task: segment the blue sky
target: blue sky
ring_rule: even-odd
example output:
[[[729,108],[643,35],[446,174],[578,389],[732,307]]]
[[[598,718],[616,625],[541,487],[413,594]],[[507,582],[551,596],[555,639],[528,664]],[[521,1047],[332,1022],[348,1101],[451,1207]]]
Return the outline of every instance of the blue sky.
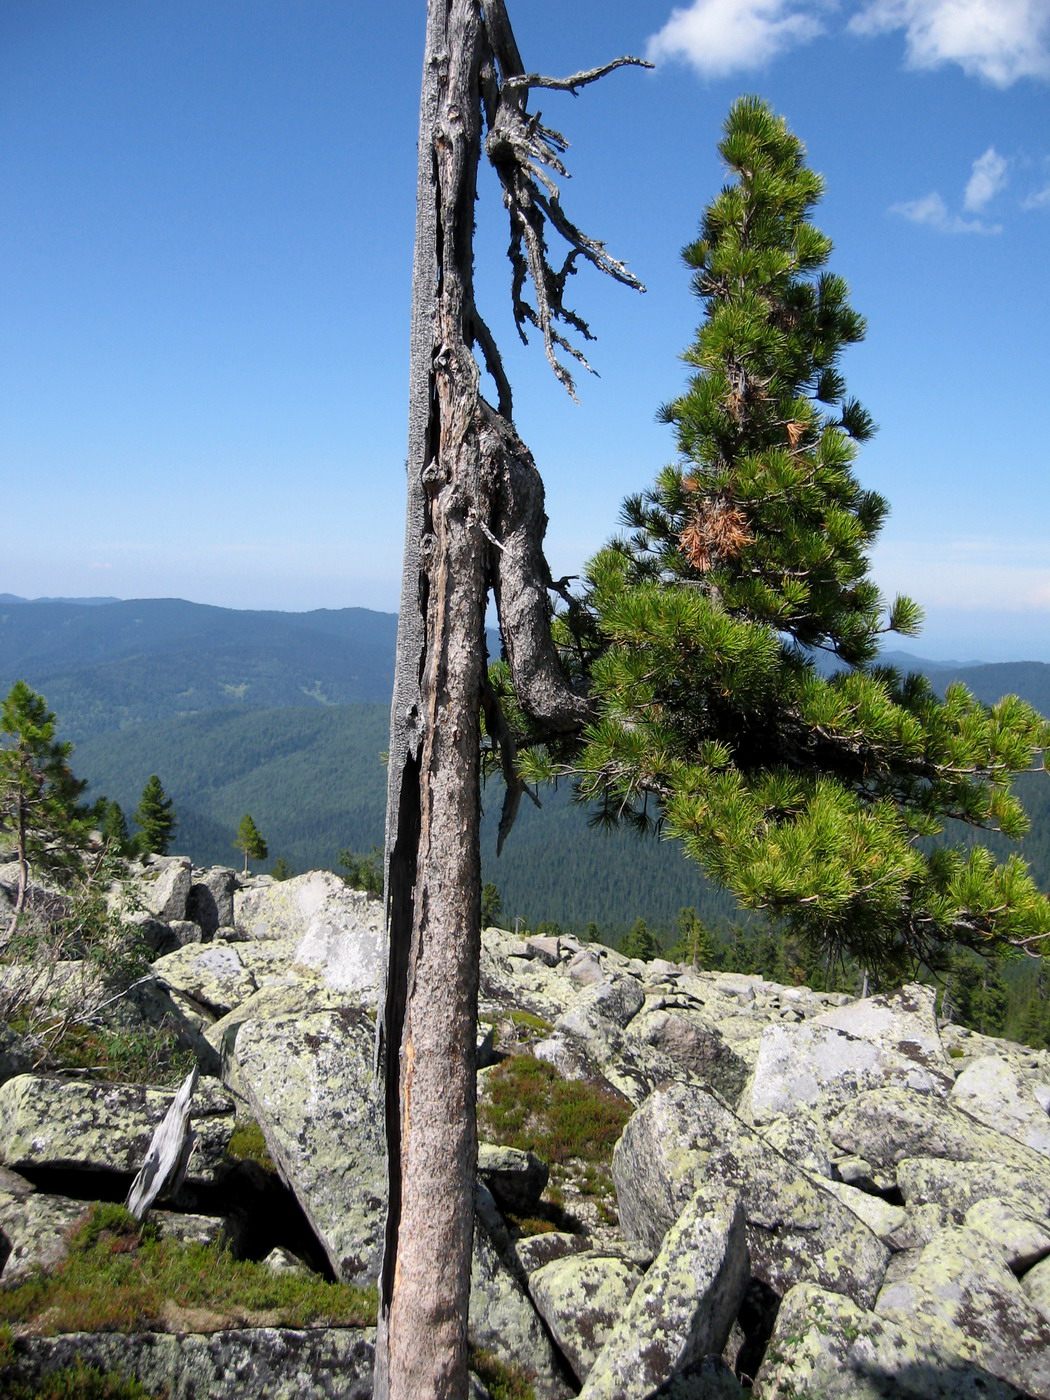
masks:
[[[0,592],[38,595],[180,596],[231,607],[396,607],[402,533],[408,306],[423,0],[171,0],[162,6],[134,0],[5,0],[0,9],[0,456],[6,526]],[[699,319],[678,254],[722,180],[715,148],[722,118],[739,92],[761,92],[804,141],[829,190],[817,214],[870,333],[843,361],[847,382],[881,427],[857,463],[861,480],[888,496],[893,511],[872,561],[879,584],[924,603],[928,627],[910,649],[932,657],[1050,660],[1050,392],[1050,0],[702,0],[673,9],[667,0],[509,0],[521,50],[529,68],[559,76],[627,52],[651,56],[655,72],[619,71],[579,95],[541,93],[543,116],[571,139],[566,209],[646,282],[644,297],[581,271],[574,297],[598,338],[575,406],[547,372],[540,347],[519,348],[509,320],[503,212],[489,180],[479,202],[478,277],[483,307],[508,356],[519,425],[546,478],[554,574],[573,573],[615,527],[621,498],[646,484],[674,449],[653,414],[684,382],[680,357]]]

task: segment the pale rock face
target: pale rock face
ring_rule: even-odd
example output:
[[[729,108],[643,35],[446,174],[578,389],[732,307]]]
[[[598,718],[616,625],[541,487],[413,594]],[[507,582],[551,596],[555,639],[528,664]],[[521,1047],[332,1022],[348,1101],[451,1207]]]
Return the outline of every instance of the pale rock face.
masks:
[[[374,1331],[355,1328],[243,1328],[201,1334],[148,1332],[127,1334],[115,1332],[27,1338],[20,1346],[20,1374],[26,1379],[42,1378],[79,1360],[102,1371],[136,1376],[150,1393],[166,1394],[172,1400],[255,1400],[372,1400],[373,1386]]]
[[[893,1086],[880,1091],[864,1091],[828,1124],[832,1141],[843,1150],[860,1155],[879,1167],[894,1167],[905,1158],[928,1157],[978,1163],[997,1162],[1045,1181],[1046,1189],[1050,1189],[1050,1164],[1043,1156],[1006,1135],[977,1122],[950,1101]]]
[[[816,1024],[843,1031],[858,1038],[875,1042],[889,1053],[898,1055],[940,1078],[943,1093],[950,1089],[955,1077],[951,1061],[943,1048],[934,1013],[935,993],[933,988],[917,984],[910,984],[893,993],[874,996],[824,1013],[816,1018]]]
[[[1002,1201],[1018,1211],[1032,1213],[1038,1218],[1050,1221],[1050,1180],[1041,1164],[1035,1170],[1012,1167],[1008,1169],[994,1159],[958,1161],[931,1157],[916,1157],[899,1160],[896,1170],[897,1182],[909,1208],[925,1203],[935,1203],[956,1213],[960,1219],[971,1206],[983,1199],[991,1197]]]
[[[225,1015],[257,991],[256,979],[245,965],[237,946],[223,943],[213,943],[204,945],[187,945],[156,960],[154,964],[154,972],[165,984],[189,997],[205,1012],[217,1018]]]
[[[811,1175],[822,1179],[822,1183],[833,1176],[830,1140],[823,1124],[817,1116],[801,1106],[797,1111],[785,1113],[762,1125],[760,1130],[763,1139],[797,1167]]]
[[[944,1079],[919,1063],[882,1047],[877,1041],[859,1037],[819,1020],[795,1024],[779,1023],[764,1029],[754,1073],[741,1101],[741,1113],[758,1126],[801,1105],[811,1108],[824,1117],[831,1117],[863,1091],[896,1085],[929,1094],[945,1093]]]
[[[1030,1269],[1021,1280],[1021,1286],[1026,1295],[1047,1324],[1050,1325],[1050,1259],[1045,1259]]]
[[[51,1076],[22,1075],[0,1086],[0,1162],[17,1170],[54,1168],[135,1174],[141,1167],[155,1131],[170,1106],[174,1094],[137,1085],[71,1081]],[[211,1182],[223,1167],[225,1149],[234,1128],[233,1103],[218,1081],[201,1078],[191,1111],[191,1124],[196,1138],[186,1180],[196,1183]]]
[[[984,1056],[971,1063],[959,1076],[950,1096],[956,1105],[981,1122],[1013,1138],[1045,1156],[1050,1158],[1050,1116],[1036,1097],[1034,1084],[1004,1060],[994,1056]]]
[[[843,1296],[803,1282],[791,1290],[783,1300],[764,1360],[756,1378],[755,1394],[765,1400],[914,1400],[1024,1400],[1015,1388],[993,1376],[948,1346],[940,1346],[930,1332],[861,1308]]]
[[[473,1345],[493,1351],[504,1361],[512,1361],[531,1372],[537,1400],[566,1400],[572,1392],[541,1322],[528,1296],[500,1258],[484,1227],[475,1223],[468,1321],[468,1338]]]
[[[192,883],[192,865],[187,857],[150,856],[148,869],[135,883],[136,893],[148,912],[162,922],[180,921],[186,918],[187,903]]]
[[[728,1192],[738,1192],[744,1208],[753,1276],[781,1295],[795,1283],[807,1278],[870,1305],[881,1285],[889,1251],[857,1216],[817,1182],[791,1164],[753,1130],[704,1091],[685,1084],[672,1084],[654,1092],[628,1123],[614,1151],[612,1167],[624,1235],[656,1246],[697,1191],[708,1190],[712,1204]]]
[[[874,1310],[898,1324],[928,1333],[942,1350],[975,1362],[989,1373],[1036,1396],[1050,1395],[1050,1327],[1004,1262],[998,1249],[979,1231],[963,1227],[946,1227],[923,1249],[917,1263],[906,1278],[882,1288]]]
[[[1050,1228],[1031,1214],[994,1198],[985,1198],[975,1203],[966,1213],[964,1220],[966,1226],[984,1235],[1000,1252],[1007,1266],[1016,1274],[1023,1274],[1034,1265],[1050,1255]]]
[[[565,1256],[541,1267],[529,1276],[529,1290],[536,1307],[548,1326],[559,1348],[568,1361],[578,1381],[585,1380],[612,1329],[623,1315],[641,1277],[640,1271],[626,1260],[613,1254],[592,1251]]]
[[[579,1400],[642,1400],[679,1370],[704,1356],[721,1353],[744,1296],[750,1273],[744,1210],[740,1201],[728,1194],[714,1206],[705,1194],[692,1199],[668,1233],[657,1256],[592,1365]]]
[[[826,1181],[823,1186],[845,1205],[877,1235],[884,1241],[903,1225],[907,1215],[904,1208],[892,1204],[877,1196],[872,1195],[844,1183]]]
[[[385,1147],[382,1123],[382,1099],[375,1086],[372,1069],[374,1026],[363,1010],[348,1007],[301,1016],[247,1021],[239,1027],[231,1059],[281,1175],[296,1195],[323,1246],[337,1277],[352,1282],[371,1282],[377,1278],[381,1256],[386,1189]]]

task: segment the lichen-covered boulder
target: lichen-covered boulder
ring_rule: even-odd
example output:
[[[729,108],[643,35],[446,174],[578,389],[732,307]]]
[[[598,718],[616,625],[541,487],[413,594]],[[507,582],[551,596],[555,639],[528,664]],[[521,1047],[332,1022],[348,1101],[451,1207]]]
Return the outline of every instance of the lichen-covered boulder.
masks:
[[[1050,1161],[1015,1139],[979,1123],[948,1100],[899,1088],[863,1092],[828,1124],[832,1141],[843,1150],[857,1154],[878,1166],[893,1167],[905,1158],[928,1157],[980,1163],[992,1162],[1042,1179],[1050,1190]]]
[[[921,984],[909,984],[894,992],[878,995],[831,1009],[814,1018],[816,1024],[837,1029],[877,1044],[888,1052],[910,1061],[940,1080],[942,1093],[948,1093],[955,1078],[954,1069],[942,1043],[935,1015],[935,989]]]
[[[921,1156],[901,1159],[896,1166],[896,1181],[909,1209],[929,1203],[951,1210],[961,1219],[967,1210],[978,1201],[991,1197],[1045,1220],[1050,1220],[1050,1180],[1042,1166],[1031,1172],[1013,1166],[1007,1171],[995,1160],[954,1160]]]
[[[740,1115],[759,1126],[800,1106],[808,1107],[825,1117],[835,1114],[862,1092],[897,1085],[928,1094],[945,1094],[944,1076],[870,1039],[862,1038],[819,1020],[797,1023],[780,1023],[768,1026],[762,1033],[758,1058],[753,1075],[740,1101]]]
[[[492,1352],[502,1361],[515,1363],[530,1373],[537,1400],[565,1400],[572,1392],[546,1331],[528,1295],[501,1259],[484,1226],[475,1221],[468,1320],[468,1338],[472,1345]]]
[[[999,1056],[984,1056],[970,1063],[958,1077],[951,1094],[952,1101],[960,1108],[986,1125],[1015,1139],[1044,1156],[1050,1157],[1050,1115],[1036,1097],[1035,1085]]]
[[[10,1377],[30,1384],[78,1360],[103,1372],[114,1371],[137,1378],[148,1392],[179,1400],[315,1400],[371,1400],[373,1389],[374,1335],[372,1329],[319,1327],[306,1329],[246,1328],[203,1333],[119,1332],[79,1333],[48,1337],[20,1337],[13,1344]]]
[[[705,1024],[700,1013],[686,1009],[667,1009],[662,1007],[642,1014],[631,1024],[630,1035],[641,1039],[667,1056],[690,1075],[693,1081],[711,1090],[728,1104],[736,1104],[747,1081],[749,1065],[728,1043],[719,1031]]]
[[[656,1389],[646,1400],[744,1400],[745,1392],[733,1371],[720,1357],[708,1356],[689,1364]]]
[[[702,1192],[690,1202],[665,1238],[656,1259],[636,1289],[593,1364],[580,1394],[580,1400],[641,1400],[678,1371],[703,1356],[721,1353],[744,1295],[750,1273],[744,1214],[740,1201],[731,1195],[723,1196],[715,1206]]]
[[[513,1241],[512,1247],[517,1263],[517,1270],[524,1276],[528,1276],[545,1265],[562,1258],[587,1251],[590,1247],[590,1239],[585,1235],[554,1231],[548,1231]]]
[[[17,1170],[48,1168],[134,1174],[142,1166],[155,1130],[167,1112],[174,1094],[140,1085],[72,1081],[49,1075],[22,1075],[0,1086],[0,1162]],[[195,1139],[186,1179],[193,1183],[210,1183],[223,1168],[226,1148],[234,1127],[233,1102],[218,1081],[202,1078],[192,1102],[191,1125]]]
[[[613,1327],[623,1315],[641,1277],[641,1270],[628,1260],[611,1252],[589,1251],[564,1256],[541,1267],[529,1276],[529,1291],[539,1312],[579,1382],[585,1380]]]
[[[375,1086],[372,1066],[374,1025],[362,1008],[345,1007],[306,1015],[247,1021],[240,1026],[232,1054],[238,1077],[282,1177],[295,1194],[323,1246],[337,1278],[362,1283],[376,1280],[381,1257],[386,1186],[382,1096]]]
[[[187,902],[192,882],[192,868],[190,860],[186,857],[153,855],[148,858],[147,868],[134,882],[135,894],[148,913],[165,923],[186,918]]]
[[[186,917],[197,923],[206,938],[212,938],[219,928],[233,926],[234,895],[237,879],[236,873],[232,868],[212,867],[199,875],[191,885],[187,898]]]
[[[479,1142],[477,1168],[480,1176],[502,1209],[523,1215],[535,1207],[540,1199],[549,1179],[549,1166],[533,1153],[515,1148]]]
[[[906,1209],[890,1203],[880,1196],[865,1192],[845,1183],[828,1181],[823,1186],[864,1222],[876,1235],[885,1240],[903,1225],[906,1218]]]
[[[658,1089],[630,1119],[615,1149],[612,1170],[618,1198],[621,1226],[627,1238],[658,1244],[698,1189],[739,1195],[744,1207],[753,1274],[780,1295],[798,1281],[810,1280],[843,1293],[869,1307],[881,1285],[889,1251],[853,1212],[773,1149],[755,1131],[704,1091],[682,1083]]]
[[[1026,1272],[1021,1280],[1022,1289],[1033,1305],[1048,1324],[1050,1324],[1050,1257],[1035,1265]]]
[[[970,1228],[949,1226],[939,1232],[923,1250],[907,1276],[883,1287],[874,1309],[882,1316],[930,1335],[944,1353],[975,1362],[992,1374],[1034,1396],[1050,1397],[1050,1325],[1034,1306],[996,1248],[983,1234]]]
[[[1050,1226],[1016,1204],[1010,1204],[999,1199],[985,1198],[978,1201],[966,1211],[963,1224],[982,1234],[996,1247],[1013,1273],[1021,1275],[1050,1254]]]
[[[807,1282],[795,1286],[784,1298],[753,1392],[761,1400],[1026,1400],[1018,1390],[994,1377],[970,1360],[943,1350],[929,1333],[861,1308],[848,1299]]]
[[[237,946],[223,943],[183,946],[155,960],[153,968],[155,974],[164,985],[190,999],[205,1014],[216,1020],[238,1006],[257,990],[257,981],[242,959]]]

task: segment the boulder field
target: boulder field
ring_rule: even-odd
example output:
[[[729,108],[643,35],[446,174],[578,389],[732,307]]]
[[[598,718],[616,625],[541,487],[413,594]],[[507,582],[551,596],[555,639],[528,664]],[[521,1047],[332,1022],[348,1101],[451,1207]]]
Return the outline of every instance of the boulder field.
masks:
[[[657,961],[642,963],[570,938],[522,938],[494,927],[483,934],[478,1052],[482,1128],[510,1120],[493,1111],[502,1067],[516,1055],[553,1084],[576,1084],[615,1108],[625,1125],[604,1163],[552,1166],[494,1129],[481,1145],[469,1328],[474,1353],[527,1378],[538,1400],[725,1400],[750,1394],[759,1400],[1050,1399],[1050,1055],[936,1021],[932,989],[916,984],[862,1000]],[[380,905],[323,871],[276,883],[162,857],[137,874],[141,931],[154,953],[150,973],[109,1011],[126,1028],[174,1027],[202,1071],[190,1114],[195,1142],[179,1189],[152,1213],[161,1236],[226,1244],[235,1254],[360,1285],[374,1282],[380,1259],[385,1188],[381,1101],[371,1071],[376,1001],[383,954]],[[0,1059],[0,1291],[59,1267],[91,1201],[123,1199],[173,1092],[83,1074],[24,1072],[32,1057],[10,1036]],[[73,1359],[126,1373],[175,1400],[251,1395],[259,1400],[370,1396],[373,1335],[368,1327],[189,1326],[177,1317],[162,1328],[70,1333],[16,1327],[8,1371],[25,1382]],[[274,1171],[234,1162],[226,1151],[236,1126],[257,1123]],[[479,1364],[471,1395],[488,1395]]]

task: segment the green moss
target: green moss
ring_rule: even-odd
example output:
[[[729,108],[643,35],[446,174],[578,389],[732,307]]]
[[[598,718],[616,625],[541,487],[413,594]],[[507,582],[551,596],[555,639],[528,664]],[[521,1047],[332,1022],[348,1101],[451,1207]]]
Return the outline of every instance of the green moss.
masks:
[[[470,1346],[469,1351],[469,1367],[488,1389],[493,1400],[537,1400],[531,1375],[518,1365],[502,1361],[492,1352],[483,1348]]]
[[[165,1400],[167,1392],[162,1395],[146,1390],[137,1380],[114,1371],[104,1373],[96,1367],[86,1365],[78,1358],[73,1365],[49,1372],[30,1383],[18,1380],[4,1371],[0,1371],[0,1383],[5,1400]]]
[[[95,1206],[70,1236],[70,1254],[51,1274],[37,1274],[16,1288],[0,1291],[0,1321],[45,1334],[79,1331],[136,1331],[163,1324],[163,1315],[168,1308],[210,1310],[217,1328],[246,1323],[263,1314],[267,1325],[300,1327],[314,1325],[366,1326],[375,1322],[376,1289],[328,1282],[318,1276],[275,1274],[262,1263],[235,1260],[221,1247],[159,1239],[152,1227],[140,1228],[120,1205]]]
[[[545,1193],[550,1204],[558,1209],[565,1203],[561,1184],[571,1178],[584,1193],[604,1201],[612,1198],[611,1164],[613,1148],[632,1112],[630,1103],[612,1090],[586,1082],[563,1080],[553,1067],[528,1055],[513,1056],[486,1073],[484,1094],[478,1106],[479,1131],[486,1141],[533,1151],[551,1166],[552,1182]]]
[[[174,1030],[167,1026],[130,1029],[114,1029],[75,1023],[66,1026],[59,1036],[47,1041],[41,1067],[52,1070],[90,1070],[92,1078],[108,1082],[139,1083],[173,1089],[186,1077],[196,1060],[191,1050],[181,1048]],[[8,1020],[13,1030],[23,1034],[32,1029],[29,1016],[16,1013]]]
[[[523,1010],[512,1010],[507,1017],[516,1027],[537,1031],[545,1035],[550,1033],[553,1029],[552,1023],[541,1016]]]
[[[237,1125],[226,1148],[226,1156],[235,1161],[247,1160],[254,1162],[266,1171],[276,1174],[277,1168],[268,1150],[262,1130],[256,1121],[250,1120]]]

